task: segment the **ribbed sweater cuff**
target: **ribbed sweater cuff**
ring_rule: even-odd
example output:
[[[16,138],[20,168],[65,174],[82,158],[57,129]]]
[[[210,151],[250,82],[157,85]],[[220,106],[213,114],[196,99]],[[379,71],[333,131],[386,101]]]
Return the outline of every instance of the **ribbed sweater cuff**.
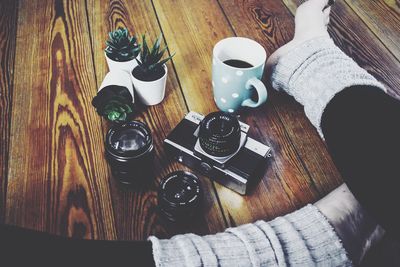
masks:
[[[156,266],[352,266],[338,237],[326,219],[315,206],[309,205],[297,211],[269,222],[259,221],[253,224],[247,224],[234,228],[228,228],[225,232],[214,235],[210,235],[202,237],[192,234],[179,235],[167,240],[161,240],[153,236],[149,238],[153,246],[153,253]]]
[[[323,136],[322,131],[320,127],[322,114],[325,108],[330,101],[337,93],[346,88],[357,85],[374,86],[380,88],[386,92],[384,86],[365,70],[360,67],[349,57],[340,50],[329,37],[319,37],[304,42],[279,59],[278,63],[274,66],[271,77],[272,84],[275,89],[284,91],[295,98],[298,102],[304,106],[305,112],[311,123],[315,126],[322,138]]]
[[[279,217],[268,223],[276,234],[285,257],[286,264],[290,266],[353,266],[339,238],[333,228],[328,221],[316,207],[312,205],[308,205],[304,208],[282,217]]]
[[[290,94],[289,84],[297,70],[313,55],[317,53],[322,51],[331,49],[334,44],[333,40],[328,37],[319,37],[304,42],[288,52],[288,53],[279,59],[278,63],[274,66],[271,78],[273,87],[277,90],[283,90]]]

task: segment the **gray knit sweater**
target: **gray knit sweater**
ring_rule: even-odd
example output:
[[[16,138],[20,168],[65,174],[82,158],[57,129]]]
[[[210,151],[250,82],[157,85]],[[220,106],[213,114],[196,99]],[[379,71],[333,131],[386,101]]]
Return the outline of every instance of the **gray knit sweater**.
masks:
[[[340,50],[329,37],[320,37],[306,41],[292,50],[280,59],[272,72],[271,79],[273,87],[278,90],[283,90],[288,94],[294,97],[298,102],[304,106],[305,113],[323,139],[323,134],[320,127],[322,114],[326,106],[333,97],[339,92],[348,87],[359,85],[368,85],[380,88],[386,92],[384,86],[365,70],[358,66],[356,62]]]
[[[269,222],[259,221],[234,228],[228,228],[225,232],[214,235],[200,236],[193,234],[178,235],[168,240],[161,240],[153,236],[148,239],[152,242],[154,259],[157,266],[285,266],[348,266],[352,265],[337,235],[326,219],[315,206],[309,205],[301,209],[285,216],[277,218]],[[280,59],[274,69],[271,77],[274,88],[285,91],[303,105],[307,116],[322,136],[320,125],[322,113],[329,101],[333,98],[335,94],[347,87],[354,85],[372,85],[384,89],[382,85],[335,46],[332,40],[326,36],[307,41],[300,45]]]
[[[234,228],[228,228],[225,232],[201,237],[194,234],[177,235],[167,240],[160,240],[153,236],[149,238],[152,242],[154,259],[157,266],[224,266],[228,267],[239,266],[297,266],[301,267],[312,266],[352,266],[338,237],[323,215],[311,204],[297,211],[269,222],[259,221],[252,224],[247,224]]]

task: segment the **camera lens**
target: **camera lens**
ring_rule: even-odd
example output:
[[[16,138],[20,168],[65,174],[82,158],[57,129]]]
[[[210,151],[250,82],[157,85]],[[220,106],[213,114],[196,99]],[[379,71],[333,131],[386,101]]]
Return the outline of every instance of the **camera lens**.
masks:
[[[150,130],[144,123],[137,121],[132,121],[127,123],[113,126],[107,133],[105,144],[106,157],[110,165],[114,177],[118,179],[121,183],[131,185],[145,185],[154,176],[153,169],[153,163],[154,153],[153,142]]]
[[[182,171],[178,171],[170,174],[162,180],[158,194],[158,205],[162,215],[170,221],[177,222],[186,222],[195,217],[200,213],[202,196],[202,192],[199,179],[193,173]]]
[[[215,112],[209,114],[204,118],[200,124],[199,137],[199,142],[202,149],[207,153],[212,156],[221,157],[228,156],[232,154],[239,148],[240,142],[241,132],[239,123],[238,119],[234,116],[228,113],[220,112]]]

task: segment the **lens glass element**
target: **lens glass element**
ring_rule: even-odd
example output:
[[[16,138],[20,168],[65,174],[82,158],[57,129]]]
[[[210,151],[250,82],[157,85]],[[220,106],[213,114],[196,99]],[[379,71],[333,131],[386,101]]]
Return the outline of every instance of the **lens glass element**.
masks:
[[[204,118],[200,124],[199,137],[199,142],[202,149],[208,154],[212,156],[219,157],[223,157],[228,156],[236,152],[239,147],[241,134],[240,125],[238,119],[234,116],[228,113],[220,112],[211,113]]]
[[[202,197],[202,192],[199,179],[194,174],[183,171],[178,171],[170,174],[162,180],[158,194],[158,205],[162,215],[170,221],[181,222],[188,221],[199,214]]]
[[[124,130],[119,132],[118,132],[112,136],[111,140],[111,144],[114,149],[122,152],[129,151],[134,151],[138,150],[146,145],[146,137],[144,133],[138,129],[132,128],[128,128]]]
[[[173,178],[166,182],[164,187],[165,193],[165,198],[173,203],[185,203],[189,202],[192,198],[196,196],[198,192],[198,189],[191,178],[187,176],[183,175],[182,177],[178,178]]]
[[[108,133],[106,139],[106,148],[109,153],[114,155],[118,157],[127,157],[129,158],[139,156],[143,153],[147,151],[152,145],[152,139],[150,131],[148,127],[144,123],[137,121],[132,121],[121,125],[117,125],[111,128]]]

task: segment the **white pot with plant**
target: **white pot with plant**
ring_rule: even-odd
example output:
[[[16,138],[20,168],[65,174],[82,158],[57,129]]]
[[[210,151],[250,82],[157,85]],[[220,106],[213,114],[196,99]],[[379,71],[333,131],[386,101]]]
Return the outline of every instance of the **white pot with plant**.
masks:
[[[145,35],[142,36],[142,43],[139,56],[136,59],[138,65],[131,71],[131,78],[138,97],[146,105],[155,105],[160,103],[164,99],[167,75],[167,66],[164,64],[173,57],[173,55],[163,59],[162,58],[167,48],[167,46],[160,50],[162,38],[161,34],[155,41],[152,48],[150,50],[147,44]]]
[[[113,70],[106,75],[99,89],[97,95],[92,99],[92,104],[96,109],[97,113],[109,121],[115,123],[122,123],[128,121],[133,117],[134,107],[134,95],[133,86],[128,72],[121,70]]]
[[[128,29],[119,27],[116,31],[109,32],[109,38],[106,42],[105,55],[108,66],[110,71],[117,70],[121,70],[126,71],[130,73],[137,65],[136,58],[139,52],[140,48],[137,42],[137,38],[134,36],[130,36]]]

